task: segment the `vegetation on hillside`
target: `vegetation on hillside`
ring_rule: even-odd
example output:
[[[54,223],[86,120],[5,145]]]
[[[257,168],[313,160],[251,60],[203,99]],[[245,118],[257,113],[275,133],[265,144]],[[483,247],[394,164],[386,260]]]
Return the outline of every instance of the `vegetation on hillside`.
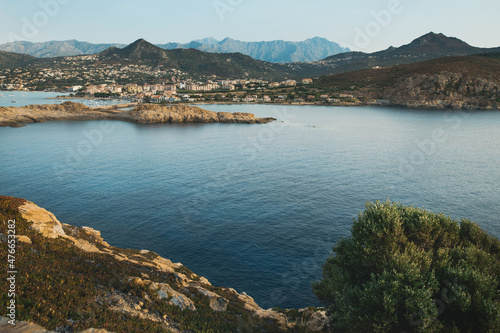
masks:
[[[318,81],[317,87],[323,89],[334,89],[369,98],[390,100],[394,104],[419,103],[424,107],[426,102],[431,106],[483,108],[491,107],[495,108],[499,106],[497,100],[500,96],[500,60],[495,58],[495,53],[484,56],[473,56],[447,57],[406,65],[375,69],[367,69],[347,73],[325,76]]]
[[[360,214],[352,229],[352,235],[339,241],[333,248],[333,254],[324,265],[322,280],[313,284],[313,290],[319,298],[330,305],[328,313],[335,331],[344,332],[500,332],[500,241],[489,235],[476,224],[468,220],[456,221],[442,214],[434,214],[427,211],[390,202],[367,204],[366,210]]]
[[[133,263],[127,260],[118,260],[109,254],[85,252],[74,246],[67,238],[49,239],[30,228],[30,224],[20,214],[18,207],[24,204],[26,200],[9,197],[0,196],[0,233],[5,235],[8,221],[16,219],[16,234],[28,236],[33,244],[18,242],[16,250],[16,285],[17,289],[16,302],[17,321],[27,321],[41,325],[45,328],[59,332],[78,332],[88,328],[101,328],[116,332],[170,332],[170,327],[180,332],[234,332],[242,328],[248,331],[279,332],[278,328],[273,320],[263,320],[253,317],[253,313],[244,308],[243,302],[225,288],[218,288],[207,285],[203,287],[222,296],[229,301],[226,311],[215,312],[211,308],[209,299],[199,294],[194,289],[184,292],[191,294],[197,311],[183,310],[158,298],[158,293],[143,284],[131,283],[129,278],[147,275],[148,281],[168,284],[177,291],[177,272],[189,276],[193,273],[182,266],[173,273],[168,273],[145,264],[158,257],[153,252],[143,255],[135,250],[114,249],[117,254],[132,256],[140,263]],[[110,300],[118,296],[130,299],[143,300],[142,313],[164,318],[163,322],[156,322],[121,312],[112,310]],[[93,243],[92,237],[78,228],[64,226],[65,232]],[[0,245],[0,257],[7,259],[7,247],[5,243]],[[0,296],[0,304],[8,304],[10,299],[5,291]],[[0,276],[5,282],[7,269],[3,269]],[[296,328],[295,332],[302,332],[302,328]],[[98,248],[102,245],[95,243]]]

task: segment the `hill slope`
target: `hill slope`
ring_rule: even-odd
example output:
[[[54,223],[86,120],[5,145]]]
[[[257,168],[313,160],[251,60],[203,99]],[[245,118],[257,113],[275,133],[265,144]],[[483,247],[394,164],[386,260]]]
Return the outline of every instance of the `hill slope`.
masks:
[[[388,68],[363,70],[327,76],[321,79],[318,84],[323,88],[350,91],[359,97],[388,100],[393,104],[398,105],[422,107],[444,107],[482,109],[499,108],[500,102],[500,59],[494,59],[495,54],[491,53],[489,57],[477,56],[445,57],[407,65],[402,65]]]
[[[36,58],[28,55],[8,52],[0,51],[0,68],[15,68],[24,67],[33,62],[36,61]]]
[[[51,213],[29,201],[17,198],[0,196],[0,218],[3,222],[0,232],[0,254],[6,258],[8,237],[7,222],[15,220],[16,240],[16,292],[17,320],[32,322],[58,332],[78,332],[91,327],[117,332],[184,332],[203,331],[226,332],[246,331],[273,332],[303,332],[305,327],[308,332],[322,330],[326,319],[325,312],[310,309],[283,311],[265,310],[259,307],[249,295],[237,293],[234,289],[213,287],[207,279],[195,274],[181,264],[172,262],[151,251],[143,250],[120,249],[112,246],[103,240],[99,231],[86,227],[78,228],[61,222]],[[11,300],[5,292],[0,295],[1,300],[5,305]],[[287,318],[288,312],[296,318]]]

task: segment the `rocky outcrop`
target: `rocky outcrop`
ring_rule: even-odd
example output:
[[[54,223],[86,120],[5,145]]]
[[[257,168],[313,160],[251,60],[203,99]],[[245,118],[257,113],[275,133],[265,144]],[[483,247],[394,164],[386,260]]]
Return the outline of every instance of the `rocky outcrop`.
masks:
[[[106,107],[92,108],[78,103],[66,102],[58,105],[32,105],[24,107],[0,107],[0,127],[20,127],[30,123],[40,123],[48,121],[63,120],[116,120],[147,124],[156,123],[229,123],[260,124],[272,122],[275,118],[256,118],[253,114],[245,113],[218,113],[187,105],[175,105],[170,107],[157,105],[144,104],[138,105],[132,110],[130,110],[131,104]]]
[[[230,113],[220,112],[218,113],[202,109],[198,107],[183,105],[169,106],[171,107],[149,104],[143,104],[135,107],[130,113],[130,120],[139,123],[226,123],[243,123],[247,124],[266,123],[276,120],[272,118],[256,118],[255,115],[247,113]]]
[[[25,201],[18,209],[22,217],[28,222],[31,229],[50,240],[62,239],[77,247],[84,252],[109,256],[109,260],[117,260],[150,269],[145,271],[159,272],[167,278],[161,281],[155,281],[146,273],[141,273],[141,276],[130,276],[124,279],[130,290],[141,290],[143,294],[137,294],[111,289],[104,290],[105,296],[98,296],[96,300],[97,304],[107,304],[108,308],[114,311],[158,323],[164,327],[166,331],[179,332],[177,321],[169,316],[149,309],[156,309],[159,305],[149,306],[155,302],[160,302],[172,307],[176,307],[180,310],[194,313],[199,311],[199,306],[207,308],[214,313],[223,313],[228,311],[228,307],[232,304],[233,308],[239,308],[248,316],[254,317],[256,322],[272,322],[281,331],[294,331],[298,328],[308,327],[308,331],[322,331],[326,328],[324,313],[315,314],[316,310],[306,314],[307,320],[290,322],[286,314],[272,309],[262,309],[247,293],[239,293],[235,290],[230,288],[214,288],[208,280],[191,272],[178,263],[174,263],[147,250],[137,251],[114,248],[104,241],[100,232],[88,227],[79,228],[66,224],[61,223],[53,214],[31,202]],[[28,241],[28,237],[19,235],[19,241],[23,238],[24,246],[31,247],[36,246]]]
[[[212,310],[219,312],[228,310],[227,309],[227,307],[229,303],[229,301],[223,297],[222,297],[215,293],[201,287],[195,285],[195,289],[201,294],[207,297],[208,297],[210,306]]]
[[[22,107],[0,107],[0,127],[4,127],[8,126],[15,127],[20,127],[30,123],[40,123],[49,121],[64,120],[93,120],[118,119],[123,112],[116,108],[91,108],[79,103],[66,102],[58,105],[33,105]]]
[[[169,284],[165,283],[157,283],[149,281],[145,281],[141,283],[146,283],[150,285],[150,289],[156,291],[159,298],[163,300],[167,300],[170,304],[178,307],[183,310],[197,311],[193,301],[185,295],[173,289]],[[136,277],[136,281],[141,279],[137,278]]]
[[[63,229],[62,225],[53,214],[44,209],[39,207],[31,202],[27,202],[18,208],[23,218],[32,223],[31,227],[40,233],[45,237],[49,238],[66,237],[66,235]]]
[[[500,109],[500,80],[493,78],[470,76],[462,73],[446,72],[438,72],[440,73],[412,75],[404,77],[398,80],[397,84],[382,91],[383,98],[391,101],[391,104],[409,107],[438,108],[469,109],[484,109],[489,110]]]

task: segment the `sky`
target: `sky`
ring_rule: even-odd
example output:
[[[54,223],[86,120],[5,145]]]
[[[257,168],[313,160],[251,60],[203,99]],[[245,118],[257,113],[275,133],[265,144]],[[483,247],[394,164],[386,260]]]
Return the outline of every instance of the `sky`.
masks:
[[[465,1],[461,0],[248,0],[186,0],[180,1],[140,0],[0,0],[0,43],[21,40],[36,42],[73,39],[95,43],[119,43],[128,44],[140,38],[159,44],[173,42],[185,43],[210,36],[222,41],[225,37],[246,41],[288,40],[297,41],[317,36],[326,38],[352,50],[372,52],[409,43],[414,39],[431,31],[459,38],[474,46],[483,47],[500,47],[500,0]]]

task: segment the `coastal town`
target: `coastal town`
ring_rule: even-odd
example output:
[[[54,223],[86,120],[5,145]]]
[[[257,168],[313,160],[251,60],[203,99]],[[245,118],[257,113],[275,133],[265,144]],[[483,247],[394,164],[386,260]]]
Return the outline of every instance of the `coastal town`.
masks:
[[[218,78],[214,75],[210,78],[203,77],[195,78],[177,69],[132,64],[124,65],[111,64],[107,65],[98,65],[93,62],[97,59],[95,55],[68,57],[61,60],[56,68],[48,65],[34,68],[0,69],[0,90],[11,91],[52,91],[69,93],[78,98],[95,98],[102,99],[115,98],[133,102],[141,102],[165,104],[203,102],[258,103],[321,104],[351,104],[362,103],[354,95],[321,91],[314,88],[314,80],[310,78],[273,81],[251,78]]]
[[[133,102],[144,102],[161,104],[172,103],[213,101],[217,102],[268,103],[313,103],[317,104],[350,102],[355,103],[360,101],[352,95],[346,94],[314,94],[310,93],[298,94],[288,88],[302,87],[299,91],[306,92],[305,86],[312,83],[313,79],[304,79],[299,82],[295,80],[288,80],[280,82],[271,82],[255,79],[238,79],[230,80],[199,82],[188,81],[175,84],[129,84],[121,85],[113,83],[106,83],[94,85],[80,85],[61,87],[56,87],[45,91],[56,91],[69,93],[75,97],[82,97],[103,99],[112,98],[121,99]],[[21,83],[0,83],[0,90],[13,91],[34,91]]]

